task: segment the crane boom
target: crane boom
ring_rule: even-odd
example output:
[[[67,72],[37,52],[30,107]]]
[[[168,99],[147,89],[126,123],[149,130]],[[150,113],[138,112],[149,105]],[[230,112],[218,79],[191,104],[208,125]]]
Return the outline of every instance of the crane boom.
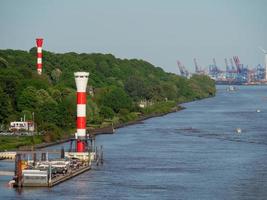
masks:
[[[234,63],[233,64],[233,59],[232,58],[228,59],[230,60],[232,70],[235,70]]]
[[[200,70],[199,69],[199,67],[197,63],[196,58],[192,59],[194,60],[195,67],[195,71],[197,74]]]
[[[215,58],[213,58],[213,63],[216,68],[217,68],[217,66]]]
[[[231,70],[230,69],[227,58],[224,59],[225,63],[226,69],[227,72]]]
[[[238,56],[234,56],[233,58],[237,69],[237,72],[240,73],[241,71],[240,65],[240,61]]]
[[[258,48],[265,54],[267,54],[266,50],[259,46]]]
[[[183,66],[179,60],[177,60],[177,64],[180,71],[181,76],[189,78],[187,77],[189,77],[189,73],[186,69],[185,66]]]

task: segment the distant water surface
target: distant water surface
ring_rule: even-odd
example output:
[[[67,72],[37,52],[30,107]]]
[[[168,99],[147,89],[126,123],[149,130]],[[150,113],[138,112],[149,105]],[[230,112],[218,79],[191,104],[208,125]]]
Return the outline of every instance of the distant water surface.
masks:
[[[41,188],[31,189],[25,188],[20,192],[5,185],[11,177],[0,177],[0,199],[37,199],[41,200],[62,199],[88,199],[92,200],[99,199],[148,199],[152,200],[173,199],[228,199],[267,199],[267,87],[259,86],[239,86],[237,92],[226,92],[226,86],[217,86],[217,97],[184,104],[187,109],[161,117],[146,120],[143,124],[139,124],[119,129],[114,135],[100,135],[96,141],[104,146],[104,156],[105,162],[103,166],[85,173],[53,188]],[[0,170],[12,168],[14,164],[4,161],[0,161]],[[236,134],[236,128],[242,128],[242,134]],[[56,147],[61,148],[62,144]],[[257,113],[258,108],[261,112]]]

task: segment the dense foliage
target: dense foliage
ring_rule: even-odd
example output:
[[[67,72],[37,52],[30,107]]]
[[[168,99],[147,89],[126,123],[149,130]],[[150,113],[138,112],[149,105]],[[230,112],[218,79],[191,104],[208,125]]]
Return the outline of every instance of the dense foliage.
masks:
[[[4,128],[11,121],[20,119],[25,114],[27,119],[32,119],[34,113],[35,121],[38,125],[38,131],[45,131],[47,140],[54,140],[62,137],[63,133],[75,129],[76,109],[76,89],[73,72],[78,71],[86,71],[90,72],[89,85],[94,92],[94,96],[90,96],[88,90],[87,114],[87,120],[88,124],[100,124],[107,120],[117,122],[131,120],[142,114],[149,114],[156,110],[156,106],[164,107],[164,102],[168,105],[172,106],[176,103],[194,100],[207,97],[215,94],[215,89],[214,82],[206,76],[194,76],[189,80],[171,73],[166,73],[162,69],[142,60],[132,59],[119,59],[110,54],[78,54],[73,52],[61,54],[54,53],[46,51],[43,52],[43,75],[39,76],[36,72],[36,48],[32,48],[29,52],[18,50],[0,50],[0,123]],[[141,100],[147,100],[155,104],[150,108],[142,109],[137,106]]]

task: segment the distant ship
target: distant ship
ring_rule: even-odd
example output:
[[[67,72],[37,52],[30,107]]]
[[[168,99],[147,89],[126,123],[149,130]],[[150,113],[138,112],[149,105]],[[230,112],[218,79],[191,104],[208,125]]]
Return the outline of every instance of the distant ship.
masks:
[[[225,89],[230,92],[232,91],[236,91],[237,90],[236,87],[232,86],[230,86]]]

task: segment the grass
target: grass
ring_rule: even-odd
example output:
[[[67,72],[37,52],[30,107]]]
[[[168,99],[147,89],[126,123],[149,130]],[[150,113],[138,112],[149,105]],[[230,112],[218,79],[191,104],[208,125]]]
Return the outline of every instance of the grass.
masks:
[[[165,102],[159,102],[152,105],[153,106],[146,107],[143,111],[144,114],[158,114],[170,112],[176,105],[176,102],[172,101],[169,101]]]
[[[39,144],[42,143],[42,137],[40,136],[33,136],[35,137],[29,136],[0,136],[0,151],[2,151],[16,149],[22,146],[30,146],[35,144]]]

